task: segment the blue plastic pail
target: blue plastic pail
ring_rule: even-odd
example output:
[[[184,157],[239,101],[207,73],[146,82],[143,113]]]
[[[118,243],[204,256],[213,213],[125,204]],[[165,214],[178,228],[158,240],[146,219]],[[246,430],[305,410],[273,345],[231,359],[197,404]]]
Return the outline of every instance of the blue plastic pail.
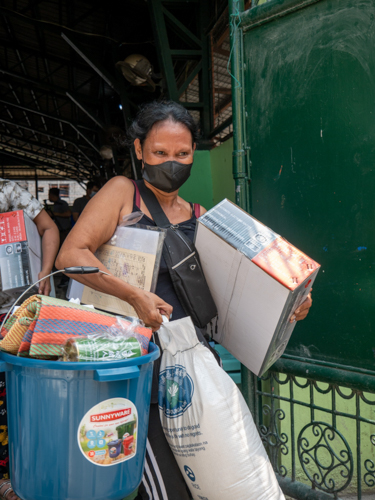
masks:
[[[37,360],[0,353],[0,370],[6,373],[10,468],[12,485],[17,495],[26,500],[120,500],[130,494],[138,487],[142,476],[147,436],[152,377],[153,361],[160,356],[158,347],[150,343],[149,354],[135,359],[110,362],[79,363]],[[108,443],[121,439],[117,430],[126,426],[133,434],[132,446],[125,456],[123,448],[109,456]]]

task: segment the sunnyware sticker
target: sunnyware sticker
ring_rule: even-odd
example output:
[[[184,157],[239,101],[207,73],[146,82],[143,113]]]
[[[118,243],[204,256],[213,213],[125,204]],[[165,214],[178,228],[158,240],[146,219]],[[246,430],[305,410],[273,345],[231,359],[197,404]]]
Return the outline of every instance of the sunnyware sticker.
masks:
[[[136,453],[137,433],[137,411],[135,405],[127,399],[123,398],[114,398],[102,402],[90,409],[81,420],[78,430],[77,438],[79,447],[86,459],[99,466],[109,466],[118,464],[134,457]]]

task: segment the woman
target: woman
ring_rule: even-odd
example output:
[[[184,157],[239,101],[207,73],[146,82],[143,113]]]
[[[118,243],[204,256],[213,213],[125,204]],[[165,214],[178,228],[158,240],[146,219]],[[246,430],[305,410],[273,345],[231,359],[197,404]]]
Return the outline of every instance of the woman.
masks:
[[[196,208],[202,215],[206,210],[202,207],[192,205],[178,196],[178,189],[189,177],[198,134],[197,126],[190,114],[179,104],[172,102],[154,102],[143,106],[129,132],[134,145],[137,158],[142,161],[144,184],[154,193],[170,223],[176,225],[192,240],[196,224]],[[145,214],[140,223],[154,225],[151,215],[132,182],[124,177],[117,177],[110,180],[88,204],[63,246],[56,262],[58,268],[74,265],[93,265],[105,270],[104,266],[95,258],[94,253],[99,246],[109,240],[124,216],[140,209]],[[95,289],[115,296],[130,303],[143,321],[155,331],[160,327],[163,313],[174,320],[186,316],[176,295],[165,263],[162,258],[156,293],[154,294],[137,289],[112,276],[96,275],[84,275],[74,278]],[[183,500],[191,498],[183,478],[166,441],[161,427],[158,413],[157,400],[152,394],[145,474],[139,493],[139,498],[146,499],[156,498],[174,500]],[[311,303],[310,299],[295,312],[296,320],[302,319],[306,316]],[[156,461],[153,449],[157,457]]]

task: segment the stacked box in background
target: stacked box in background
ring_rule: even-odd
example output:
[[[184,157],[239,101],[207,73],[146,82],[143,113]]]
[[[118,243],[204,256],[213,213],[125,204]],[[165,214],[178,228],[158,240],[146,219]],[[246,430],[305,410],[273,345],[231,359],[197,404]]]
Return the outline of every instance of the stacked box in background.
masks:
[[[290,323],[291,316],[296,309],[307,297],[319,269],[319,265],[280,236],[228,200],[224,200],[198,219],[195,243],[199,254],[204,273],[218,310],[218,327],[214,339],[222,345],[242,363],[260,377],[283,353],[296,323]]]
[[[31,284],[38,280],[38,274],[41,269],[42,255],[41,240],[35,223],[28,217],[24,211],[19,210],[0,214],[0,258],[1,290],[22,290]]]

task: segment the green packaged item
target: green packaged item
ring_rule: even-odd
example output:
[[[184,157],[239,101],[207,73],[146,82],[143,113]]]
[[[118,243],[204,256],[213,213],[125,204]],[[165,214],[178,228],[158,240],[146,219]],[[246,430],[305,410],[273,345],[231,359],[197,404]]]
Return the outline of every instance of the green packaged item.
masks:
[[[79,337],[69,339],[64,346],[62,360],[73,362],[85,362],[108,361],[125,359],[129,359],[141,356],[142,352],[140,343],[136,338],[132,337],[123,339],[95,338]]]

